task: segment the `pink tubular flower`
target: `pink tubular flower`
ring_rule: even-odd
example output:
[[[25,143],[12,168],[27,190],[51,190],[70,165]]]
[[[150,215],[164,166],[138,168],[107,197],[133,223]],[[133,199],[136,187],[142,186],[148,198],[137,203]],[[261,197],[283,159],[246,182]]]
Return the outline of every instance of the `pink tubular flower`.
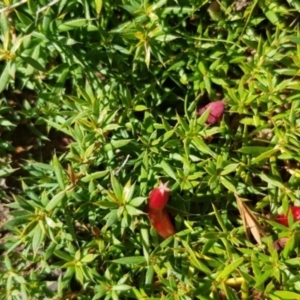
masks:
[[[220,120],[222,116],[225,109],[225,104],[224,106],[223,100],[218,100],[220,101],[215,101],[208,104],[201,108],[198,113],[200,117],[206,110],[210,109],[209,110],[209,115],[206,121],[207,124],[210,125],[214,124]]]
[[[175,229],[172,223],[168,213],[165,207],[168,201],[170,189],[168,187],[168,182],[164,183],[160,182],[159,186],[151,191],[149,195],[148,202],[148,215],[152,225],[156,230],[159,235],[164,238],[167,238],[175,233]]]
[[[174,234],[175,234],[175,230],[168,213],[166,209],[166,208],[163,209],[158,211],[156,210],[148,209],[148,214],[152,225],[160,236],[166,239],[167,238]]]
[[[159,187],[155,188],[150,192],[149,196],[149,200],[148,205],[149,209],[157,210],[161,210],[164,208],[168,201],[169,197],[169,192],[168,183],[170,182],[163,183],[161,181]]]

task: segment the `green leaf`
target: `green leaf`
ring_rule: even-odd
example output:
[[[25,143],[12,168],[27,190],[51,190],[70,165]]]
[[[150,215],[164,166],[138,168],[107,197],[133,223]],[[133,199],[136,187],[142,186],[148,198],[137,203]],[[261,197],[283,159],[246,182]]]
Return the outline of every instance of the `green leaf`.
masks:
[[[99,16],[100,14],[102,9],[103,1],[101,0],[95,0],[95,4],[96,12]]]
[[[253,146],[247,146],[240,148],[238,151],[245,154],[259,155],[269,151],[274,150],[273,148],[269,147]]]
[[[255,287],[260,287],[263,283],[271,278],[272,278],[272,276],[275,271],[275,269],[271,268],[273,269],[267,270],[262,274],[259,277],[255,276],[255,278],[256,282],[254,287],[257,288]]]
[[[220,182],[230,191],[232,192],[236,192],[236,187],[231,183],[233,182],[231,182],[224,177],[222,175],[220,178]]]
[[[177,181],[176,175],[174,171],[172,169],[168,163],[163,160],[160,165],[163,170],[164,170],[166,174],[172,178]]]
[[[160,35],[156,37],[155,36],[155,40],[156,40],[164,42],[168,42],[178,38],[180,37],[175,35],[169,34],[162,34],[164,35]]]
[[[109,228],[111,226],[117,221],[118,217],[118,209],[113,209],[110,213],[105,216],[106,222],[105,226],[107,227],[105,228]]]
[[[220,78],[215,78],[213,77],[211,78],[212,82],[213,82],[218,85],[222,86],[226,86],[228,85],[226,81],[224,79]]]
[[[66,253],[62,251],[57,249],[58,250],[56,250],[53,252],[55,256],[68,262],[72,262],[74,259],[73,257]]]
[[[42,72],[45,72],[45,69],[38,61],[31,57],[22,55],[19,57],[21,57],[23,61],[33,67],[33,68],[38,70]]]
[[[294,249],[295,247],[295,234],[293,234],[293,235],[289,237],[287,242],[286,243],[282,252],[282,256],[286,259],[287,259]]]
[[[108,201],[98,201],[94,203],[96,205],[103,208],[116,208],[120,206],[117,203]]]
[[[2,35],[3,36],[7,36],[5,35],[9,34],[10,26],[8,18],[8,14],[4,13],[1,13],[0,18],[0,25],[1,25],[0,27]]]
[[[66,223],[68,230],[70,233],[72,237],[72,239],[75,243],[77,240],[77,236],[75,231],[73,217],[71,216],[69,211],[66,211],[65,214]]]
[[[65,188],[64,180],[63,175],[63,169],[55,153],[52,161],[55,174],[56,178],[61,190],[64,190]]]
[[[236,171],[239,165],[238,163],[235,163],[228,165],[224,168],[223,169],[220,174],[222,176],[229,174]]]
[[[58,206],[60,205],[63,200],[66,196],[66,192],[64,191],[62,191],[60,192],[53,197],[49,202],[45,209],[49,212],[53,210]]]
[[[284,187],[283,183],[280,182],[274,178],[263,173],[262,173],[258,175],[260,176],[259,177],[264,181],[273,186],[279,187],[280,188],[284,188]]]
[[[44,239],[44,233],[39,223],[38,223],[33,231],[32,247],[34,254],[35,255],[36,255]]]
[[[216,280],[220,280],[221,281],[226,279],[235,272],[238,267],[244,262],[244,258],[242,257],[239,258],[232,262],[222,271],[217,275]]]
[[[296,36],[291,36],[289,37],[290,41],[291,41],[297,44],[300,44],[300,37]]]
[[[294,258],[285,260],[285,262],[288,266],[295,267],[299,266],[300,262],[300,257],[296,257],[298,258]]]
[[[118,200],[121,202],[123,198],[122,195],[123,197],[123,188],[122,186],[117,179],[113,174],[112,172],[111,175],[111,183],[113,191]]]
[[[286,291],[278,290],[270,294],[278,297],[281,299],[292,300],[300,300],[300,295],[297,293],[292,292],[290,291]]]
[[[135,197],[137,198],[133,198],[129,203],[131,206],[138,207],[144,203],[145,203],[147,198],[145,197]]]
[[[87,24],[87,20],[85,19],[74,19],[76,20],[71,20],[63,23],[59,25],[59,31],[63,32],[64,31],[68,31],[72,30],[85,26]]]
[[[110,261],[113,263],[120,264],[131,265],[129,264],[138,265],[145,264],[146,262],[146,260],[144,256],[132,256],[130,257],[125,257],[113,260]]]
[[[149,259],[150,245],[149,234],[148,225],[145,220],[142,220],[140,224],[141,242],[143,250],[143,253],[145,258],[147,262],[148,265],[149,263]]]
[[[119,284],[114,286],[113,285],[112,290],[117,291],[127,291],[133,288],[134,287],[129,286],[131,285],[123,284]]]
[[[227,298],[227,300],[239,300],[239,298],[236,293],[236,291],[235,291],[229,287],[224,283],[222,285],[223,289],[225,292],[225,294]]]
[[[195,149],[203,153],[208,154],[212,156],[214,156],[214,154],[211,150],[204,142],[201,138],[197,137],[193,137],[192,141],[193,145],[197,148]]]
[[[128,203],[132,198],[134,194],[135,188],[135,184],[131,184],[131,180],[128,180],[124,187],[123,186],[122,197],[124,203]]]
[[[256,164],[261,161],[265,159],[267,159],[274,155],[274,154],[278,152],[279,149],[278,148],[274,148],[274,149],[269,150],[252,159],[251,162],[251,164]]]
[[[17,126],[11,122],[10,121],[3,118],[0,118],[0,126],[15,127]]]
[[[182,239],[182,243],[185,248],[187,251],[189,255],[189,260],[192,264],[195,267],[204,273],[204,274],[209,275],[211,274],[211,270],[199,259],[197,258],[195,253],[188,244],[188,243],[183,240]]]
[[[6,64],[6,65],[2,72],[0,79],[0,93],[7,88],[7,84],[8,84],[10,78],[9,69],[9,64]]]
[[[89,263],[93,261],[97,256],[96,254],[87,254],[87,255],[83,257],[80,261],[83,263]]]
[[[14,169],[2,168],[4,169],[0,169],[0,178],[2,177],[6,177],[10,175],[19,169]]]
[[[17,196],[13,195],[13,197],[16,203],[17,202],[20,206],[20,207],[24,209],[29,212],[34,212],[35,210],[35,206],[31,204],[31,202],[27,200],[20,196]]]
[[[5,225],[7,227],[16,227],[20,225],[27,224],[28,224],[29,221],[37,217],[36,216],[35,214],[24,214],[26,215],[22,216],[15,217],[12,219],[6,222]]]
[[[95,172],[91,174],[89,174],[81,178],[81,181],[84,182],[90,182],[90,181],[104,177],[109,173],[109,170],[103,170],[105,171],[101,171]]]
[[[211,203],[215,214],[218,222],[222,229],[224,233],[227,233],[228,231],[226,226],[220,214],[220,213],[216,207],[213,203]]]
[[[129,215],[134,216],[146,214],[143,211],[139,210],[134,207],[130,205],[126,205],[126,211],[127,211]]]
[[[149,109],[144,105],[136,105],[134,108],[135,111],[143,111]]]
[[[130,139],[126,139],[124,140],[111,140],[111,145],[114,147],[112,148],[118,149],[127,145],[132,141]]]
[[[76,278],[80,283],[82,286],[84,283],[84,273],[81,265],[75,265],[75,276]]]

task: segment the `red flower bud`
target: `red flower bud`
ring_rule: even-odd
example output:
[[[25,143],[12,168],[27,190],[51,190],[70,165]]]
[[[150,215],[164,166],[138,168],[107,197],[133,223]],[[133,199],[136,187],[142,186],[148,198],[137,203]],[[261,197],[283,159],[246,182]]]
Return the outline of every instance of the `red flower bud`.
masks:
[[[164,208],[168,201],[169,197],[169,188],[167,187],[168,183],[169,182],[163,183],[161,181],[159,187],[155,188],[150,192],[149,196],[149,200],[148,205],[149,209],[157,210],[161,210]]]
[[[294,219],[294,222],[299,221],[300,221],[300,206],[291,206],[290,209]],[[288,212],[285,216],[285,214],[279,214],[275,220],[279,223],[285,226],[288,226]]]
[[[164,208],[165,209],[159,211],[157,210],[153,210],[149,208],[148,210],[148,214],[152,225],[160,236],[166,239],[167,238],[174,234],[175,234],[175,230],[168,213],[166,209]]]
[[[198,114],[199,114],[200,117],[205,111],[209,109],[210,110],[209,115],[206,121],[207,124],[210,125],[214,124],[218,121],[219,121],[223,114],[225,107],[225,106],[222,100],[220,100],[218,101],[212,102],[208,104],[199,110]]]

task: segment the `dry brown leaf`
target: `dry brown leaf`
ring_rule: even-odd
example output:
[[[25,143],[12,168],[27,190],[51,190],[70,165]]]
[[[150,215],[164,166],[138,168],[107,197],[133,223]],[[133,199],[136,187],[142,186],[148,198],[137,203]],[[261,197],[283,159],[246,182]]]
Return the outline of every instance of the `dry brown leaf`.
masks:
[[[254,214],[252,212],[244,202],[245,199],[240,198],[236,193],[235,195],[235,199],[236,197],[237,204],[241,217],[246,234],[246,235],[249,240],[249,230],[258,244],[260,245],[262,244],[261,240],[261,236],[265,236],[266,235]]]
[[[276,251],[280,251],[280,250],[284,249],[285,245],[289,239],[290,238],[284,237],[282,238],[281,238],[277,240],[273,243],[273,245]]]

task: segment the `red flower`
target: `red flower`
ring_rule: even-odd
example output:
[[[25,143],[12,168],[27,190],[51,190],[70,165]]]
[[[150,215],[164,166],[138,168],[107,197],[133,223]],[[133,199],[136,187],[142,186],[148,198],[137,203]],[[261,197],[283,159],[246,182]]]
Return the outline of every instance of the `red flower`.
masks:
[[[209,115],[206,121],[207,124],[210,125],[214,124],[220,120],[222,116],[225,109],[225,106],[222,99],[218,101],[212,102],[208,104],[199,110],[199,112],[198,113],[200,117],[205,111],[209,109]]]
[[[159,235],[164,238],[167,238],[172,235],[175,234],[175,230],[168,213],[165,207],[168,201],[169,197],[169,193],[168,182],[164,183],[160,182],[159,187],[155,188],[151,191],[149,195],[148,210],[148,215],[152,225],[156,230]]]
[[[300,206],[291,206],[290,209],[294,219],[294,222],[299,221],[300,221]],[[285,214],[279,214],[275,220],[279,223],[283,225],[288,226],[288,212],[285,216]]]

